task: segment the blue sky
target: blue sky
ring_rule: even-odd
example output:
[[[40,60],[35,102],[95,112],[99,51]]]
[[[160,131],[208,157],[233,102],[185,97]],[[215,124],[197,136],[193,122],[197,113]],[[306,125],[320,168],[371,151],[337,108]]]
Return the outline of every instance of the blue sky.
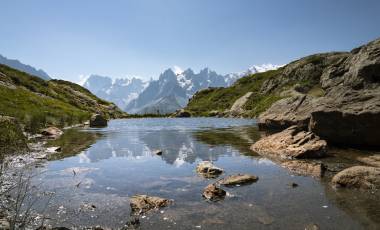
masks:
[[[165,69],[173,66],[190,67],[197,71],[207,66],[223,74],[247,69],[250,65],[267,63],[284,64],[303,56],[319,52],[349,50],[380,36],[380,0],[374,0],[276,0],[109,0],[105,1],[85,0],[68,0],[62,1],[40,0],[1,0],[0,27],[0,54],[43,69],[54,77],[79,82],[79,76],[93,73],[117,77],[136,75],[148,78],[155,78]]]

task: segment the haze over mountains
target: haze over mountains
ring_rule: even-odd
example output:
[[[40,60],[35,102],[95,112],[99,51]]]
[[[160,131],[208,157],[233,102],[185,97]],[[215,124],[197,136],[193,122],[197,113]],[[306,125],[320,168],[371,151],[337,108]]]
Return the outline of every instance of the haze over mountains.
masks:
[[[24,64],[22,63],[18,60],[9,59],[1,55],[0,56],[0,64],[3,64],[18,70],[21,71],[28,73],[28,74],[36,76],[45,80],[50,80],[51,78],[47,73],[40,69],[37,70],[37,69],[29,65]]]
[[[202,89],[213,87],[227,87],[231,85],[239,78],[247,75],[259,72],[264,72],[268,70],[277,69],[279,65],[266,64],[268,65],[254,66],[243,72],[235,73],[224,75],[219,74],[208,68],[203,69],[197,74],[190,68],[178,73],[178,70],[168,69],[163,72],[157,80],[151,80],[147,82],[137,78],[125,79],[117,79],[114,81],[109,77],[96,75],[92,75],[84,82],[83,86],[99,97],[116,103],[120,108],[129,113],[138,114],[143,114],[156,113],[162,114],[171,113],[187,105],[189,98],[196,92]]]

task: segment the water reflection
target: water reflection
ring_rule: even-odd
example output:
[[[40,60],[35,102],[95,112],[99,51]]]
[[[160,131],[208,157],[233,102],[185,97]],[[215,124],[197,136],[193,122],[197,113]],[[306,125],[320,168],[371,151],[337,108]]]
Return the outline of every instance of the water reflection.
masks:
[[[250,155],[254,154],[248,149],[252,143],[260,137],[257,127],[247,126],[242,127],[231,127],[216,129],[196,129],[191,131],[178,129],[156,129],[145,129],[137,130],[133,128],[130,129],[126,128],[122,132],[115,130],[104,135],[90,148],[82,152],[79,156],[82,162],[92,163],[116,157],[133,158],[140,158],[146,156],[151,156],[154,150],[159,149],[163,151],[162,160],[171,165],[180,166],[186,162],[192,164],[198,159],[216,161],[221,156],[228,156],[239,153]]]

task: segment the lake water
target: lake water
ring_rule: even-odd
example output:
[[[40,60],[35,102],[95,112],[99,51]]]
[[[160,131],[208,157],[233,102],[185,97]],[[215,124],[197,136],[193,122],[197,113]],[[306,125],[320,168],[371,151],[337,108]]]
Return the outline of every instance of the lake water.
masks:
[[[380,229],[379,196],[378,192],[365,192],[357,190],[335,189],[331,187],[329,174],[324,179],[295,175],[271,161],[249,150],[250,145],[259,139],[261,135],[254,120],[201,118],[178,119],[131,119],[111,121],[108,127],[103,129],[77,129],[67,130],[64,137],[50,144],[63,146],[63,151],[38,170],[44,171],[35,179],[45,191],[54,191],[55,195],[46,211],[49,223],[55,226],[80,227],[98,225],[111,228],[121,228],[130,218],[129,198],[139,193],[173,199],[173,204],[168,207],[140,216],[141,229],[305,229],[307,225],[316,224],[322,229]],[[239,173],[247,173],[257,175],[260,179],[253,184],[225,189],[229,194],[224,200],[217,202],[209,202],[202,198],[202,189],[216,179],[205,179],[195,173],[196,164],[203,160],[209,160],[225,170],[223,176]],[[333,150],[331,156],[323,161],[330,165],[355,164],[352,160],[340,156],[347,150]],[[152,152],[157,149],[163,150],[163,156],[156,156]],[[289,183],[297,183],[298,187],[292,188]],[[357,154],[350,152],[349,156]]]

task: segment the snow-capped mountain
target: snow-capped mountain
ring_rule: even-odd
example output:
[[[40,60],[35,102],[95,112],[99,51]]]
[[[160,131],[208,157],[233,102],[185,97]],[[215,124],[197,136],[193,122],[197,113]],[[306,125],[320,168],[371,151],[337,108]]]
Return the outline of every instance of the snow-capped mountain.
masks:
[[[279,65],[265,64],[267,65],[253,66],[245,71],[225,75],[221,75],[207,68],[202,69],[200,72],[196,73],[190,68],[183,71],[178,67],[166,70],[161,74],[157,80],[152,80],[149,82],[144,82],[138,78],[126,79],[117,79],[114,81],[109,77],[96,75],[92,75],[84,82],[83,86],[99,97],[109,101],[113,102],[128,113],[137,114],[157,113],[164,114],[171,113],[187,105],[189,99],[199,90],[211,87],[227,87],[231,85],[238,79],[244,76],[256,73],[279,68]]]
[[[225,87],[229,85],[228,80],[225,76],[217,74],[215,71],[206,68],[195,74],[194,71],[189,68],[181,73],[179,72],[175,73],[173,69],[168,69],[161,74],[158,80],[151,81],[148,87],[135,99],[131,101],[125,109],[126,112],[133,113],[143,114],[150,113],[158,113],[162,114],[171,113],[180,108],[186,106],[190,97],[199,90],[210,87]]]
[[[246,70],[241,72],[233,73],[226,75],[226,78],[230,80],[228,80],[229,85],[231,85],[238,79],[245,76],[250,75],[257,73],[264,72],[277,69],[283,66],[283,65],[265,64],[261,65],[254,65]]]
[[[97,96],[103,99],[113,102],[120,108],[125,108],[130,101],[138,97],[139,93],[141,93],[146,86],[148,82],[145,82],[138,78],[134,77],[130,79],[127,78],[123,79],[117,79],[113,81],[111,77],[96,75],[90,75],[87,79],[82,85],[89,90]]]
[[[47,73],[40,69],[37,70],[37,69],[29,65],[24,64],[22,63],[18,60],[9,59],[1,55],[0,56],[0,64],[3,64],[18,70],[21,71],[25,72],[31,75],[33,75],[45,80],[51,80],[50,76]]]

